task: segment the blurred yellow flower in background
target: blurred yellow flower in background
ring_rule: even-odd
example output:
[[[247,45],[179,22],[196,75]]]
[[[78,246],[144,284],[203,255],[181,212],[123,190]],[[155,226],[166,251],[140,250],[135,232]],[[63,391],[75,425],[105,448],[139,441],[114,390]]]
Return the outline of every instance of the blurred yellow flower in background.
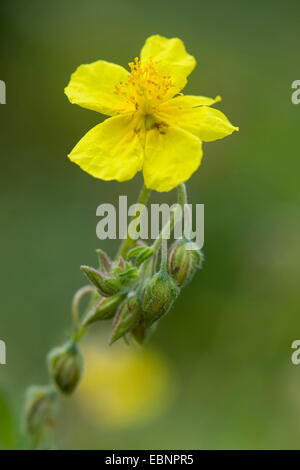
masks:
[[[115,428],[125,428],[139,423],[151,420],[160,415],[170,402],[173,394],[173,386],[169,370],[160,355],[151,349],[132,349],[123,344],[117,345],[112,349],[97,346],[93,344],[88,344],[83,349],[85,360],[85,370],[83,378],[76,395],[79,402],[84,409],[91,417],[102,425]]]
[[[200,96],[183,96],[181,92],[187,82],[187,78],[197,64],[194,58],[186,52],[183,42],[177,38],[168,39],[157,34],[147,39],[139,57],[129,64],[130,72],[121,66],[101,60],[78,67],[65,90],[70,102],[112,117],[90,130],[78,143],[69,155],[70,159],[88,173],[99,179],[123,181],[133,178],[138,171],[142,170],[146,187],[160,191],[169,191],[187,180],[199,167],[202,157],[202,141],[211,141],[225,137],[239,128],[233,126],[222,112],[210,107],[221,98],[212,99]]]

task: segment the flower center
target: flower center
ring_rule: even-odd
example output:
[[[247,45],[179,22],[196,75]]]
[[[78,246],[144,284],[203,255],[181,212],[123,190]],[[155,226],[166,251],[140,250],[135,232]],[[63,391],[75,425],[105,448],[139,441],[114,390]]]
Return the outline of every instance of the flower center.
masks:
[[[124,97],[126,101],[131,107],[134,106],[135,110],[141,111],[144,114],[151,114],[155,108],[165,97],[170,88],[175,86],[173,85],[170,75],[160,71],[157,68],[158,61],[154,61],[151,57],[147,62],[141,62],[139,58],[136,57],[133,62],[129,62],[129,66],[131,71],[127,82],[119,82],[115,87],[115,93]]]

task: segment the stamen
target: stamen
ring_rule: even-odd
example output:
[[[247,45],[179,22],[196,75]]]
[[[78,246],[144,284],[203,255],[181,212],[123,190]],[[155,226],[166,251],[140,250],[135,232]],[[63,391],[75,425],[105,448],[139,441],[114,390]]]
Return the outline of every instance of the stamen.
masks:
[[[119,84],[115,85],[115,94],[124,96],[129,105],[135,105],[135,109],[139,109],[147,114],[151,113],[156,106],[164,99],[167,93],[174,85],[169,74],[160,71],[157,67],[158,61],[153,61],[152,57],[146,62],[142,63],[137,56],[129,65],[131,73],[130,74],[127,82],[119,82]]]

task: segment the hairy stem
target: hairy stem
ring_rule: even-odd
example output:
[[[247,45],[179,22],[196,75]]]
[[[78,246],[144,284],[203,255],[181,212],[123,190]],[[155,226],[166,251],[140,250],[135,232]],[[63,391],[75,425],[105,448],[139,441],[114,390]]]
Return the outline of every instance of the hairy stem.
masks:
[[[152,247],[155,251],[160,247],[162,240],[166,238],[170,233],[171,236],[171,232],[174,226],[175,220],[174,214],[172,214],[170,219],[165,225],[162,229],[159,236],[155,241],[152,246]],[[178,199],[177,198],[178,203],[181,207],[182,211],[182,216],[184,215],[185,205],[186,203],[187,205],[187,198],[186,187],[184,183],[177,187]]]
[[[162,239],[161,248],[161,261],[160,270],[161,272],[166,273],[167,271],[167,267],[168,249],[167,241],[166,239]]]
[[[127,253],[131,247],[135,244],[135,240],[130,237],[128,233],[126,239],[121,244],[119,249],[117,259],[120,255],[121,256],[125,259]],[[137,203],[140,204],[146,204],[150,195],[151,190],[143,186],[138,199]],[[137,218],[137,217],[138,216],[134,217]]]
[[[184,209],[184,204],[187,204],[187,198],[186,185],[183,183],[177,187],[178,197],[178,203],[181,205],[182,209],[183,211]]]
[[[72,312],[73,324],[75,332],[75,335],[80,329],[79,306],[80,301],[82,297],[89,293],[93,292],[95,290],[92,286],[88,285],[84,286],[78,290],[75,294],[73,298],[72,305]]]

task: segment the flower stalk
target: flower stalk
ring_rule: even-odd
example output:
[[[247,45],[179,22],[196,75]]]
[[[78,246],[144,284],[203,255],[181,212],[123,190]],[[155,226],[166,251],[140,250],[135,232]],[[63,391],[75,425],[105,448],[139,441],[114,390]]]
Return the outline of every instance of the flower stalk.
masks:
[[[127,237],[124,241],[120,246],[118,253],[118,256],[123,256],[121,257],[125,258],[127,253],[130,249],[135,244],[135,240],[132,239],[128,233]],[[147,188],[143,184],[139,197],[137,201],[138,204],[141,204],[146,205],[150,195],[151,191],[151,190]]]
[[[71,308],[73,324],[73,331],[69,342],[50,351],[47,357],[50,385],[35,388],[31,403],[26,404],[27,433],[32,436],[33,447],[38,447],[42,440],[42,436],[49,435],[44,431],[54,422],[56,406],[60,394],[65,395],[71,395],[76,389],[80,382],[83,371],[83,357],[78,345],[82,340],[88,327],[93,323],[114,318],[109,345],[123,337],[127,342],[129,334],[138,344],[142,344],[160,318],[168,313],[180,292],[182,285],[178,280],[177,263],[183,258],[181,270],[185,269],[187,263],[186,258],[178,255],[174,265],[174,249],[169,252],[167,238],[171,235],[177,215],[171,214],[170,220],[165,224],[156,240],[149,246],[132,239],[129,234],[119,247],[115,260],[111,261],[104,251],[97,249],[99,264],[98,269],[86,266],[81,268],[87,276],[91,283],[79,289],[74,295]],[[182,210],[180,215],[183,215],[187,202],[186,186],[182,184],[177,187],[178,194],[177,201]],[[144,186],[137,201],[141,204],[146,204],[151,191]],[[84,312],[80,315],[80,306],[82,299],[87,296],[91,297]],[[160,251],[161,252],[159,269],[156,273],[157,258]],[[193,262],[189,271],[195,271],[199,263]],[[34,400],[37,402],[38,415],[36,414]]]

